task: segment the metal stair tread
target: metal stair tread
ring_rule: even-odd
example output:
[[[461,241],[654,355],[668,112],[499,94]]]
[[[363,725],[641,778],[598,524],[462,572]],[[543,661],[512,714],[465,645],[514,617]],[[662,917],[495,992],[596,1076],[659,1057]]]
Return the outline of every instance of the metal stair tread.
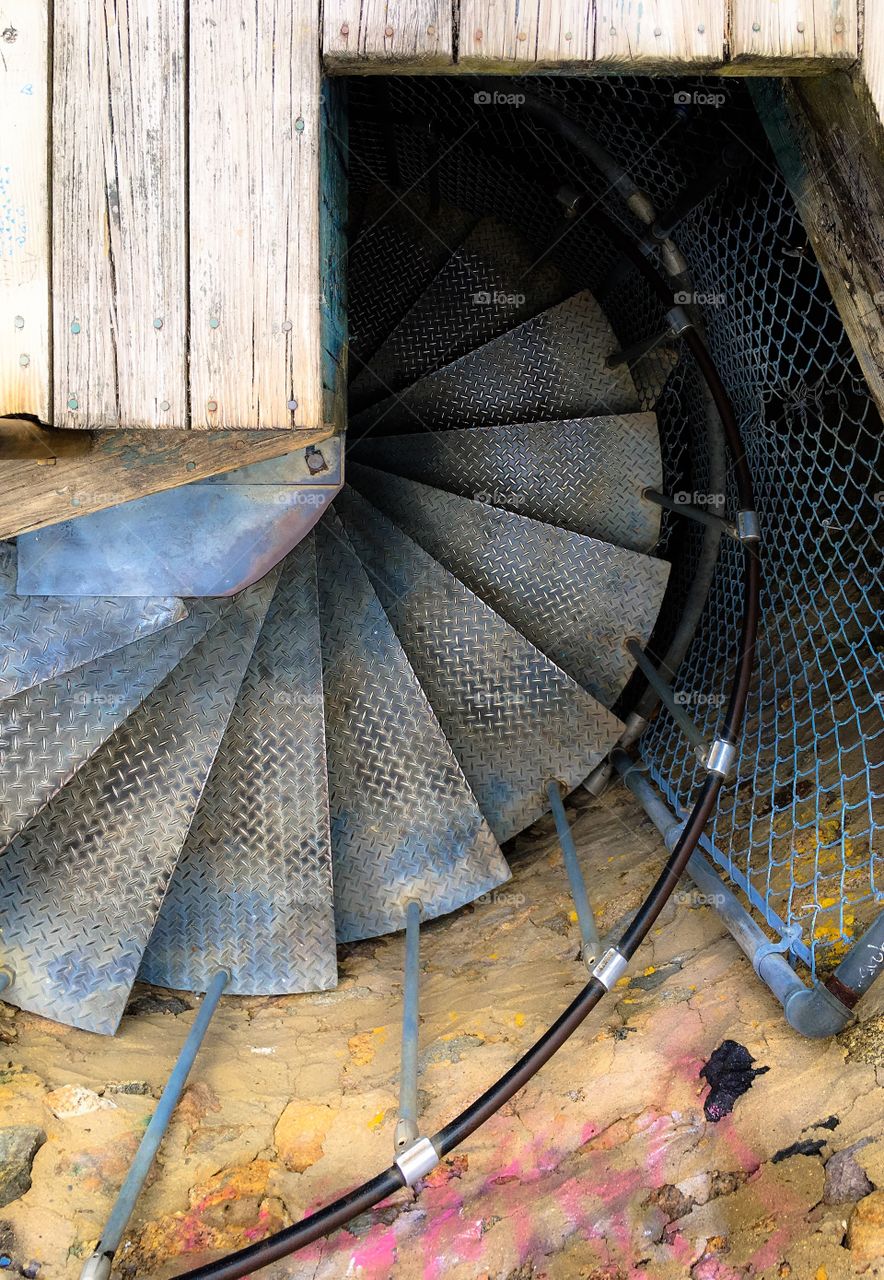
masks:
[[[439,434],[430,432],[368,438],[354,445],[353,457],[358,461],[549,524],[637,551],[649,552],[660,535],[660,507],[641,496],[646,487],[663,488],[662,465],[655,414],[641,413],[455,430]]]
[[[491,217],[478,221],[350,385],[351,412],[438,369],[561,300],[568,292],[560,271],[547,261],[542,261],[518,233]]]
[[[183,620],[67,673],[23,690],[0,703],[0,850],[70,779],[218,619],[220,602],[191,599],[188,614]]]
[[[54,595],[30,596],[0,593],[0,699],[4,699],[53,677],[76,668],[183,619],[188,610],[177,597],[70,597]]]
[[[510,872],[374,590],[339,521],[331,511],[317,531],[335,911],[338,940],[351,941],[404,928],[406,902],[418,897],[426,919],[450,912],[506,881]]]
[[[161,901],[198,802],[273,589],[275,573],[227,604],[219,621],[62,790],[57,793],[5,850],[0,888],[0,927],[4,941],[4,958],[16,976],[3,998],[18,1007],[85,1030],[111,1034],[117,1027]]]
[[[547,812],[547,782],[556,778],[569,791],[581,783],[618,740],[623,724],[363,497],[347,485],[334,505],[375,589],[485,817],[499,843],[509,839]]]
[[[455,429],[459,427],[506,425],[510,422],[559,419],[640,411],[641,406],[633,380],[625,366],[609,369],[605,359],[617,346],[615,335],[594,297],[583,290],[400,391],[354,415],[349,428],[356,438],[372,429],[388,434],[398,431]]]
[[[328,989],[336,985],[337,973],[325,753],[323,695],[314,540],[312,534],[287,556],[205,787],[142,962],[140,976],[147,981],[179,989],[204,990],[219,966],[230,971],[229,994],[268,995]]]
[[[633,662],[623,644],[631,635],[646,643],[656,620],[668,578],[668,563],[437,489],[358,464],[350,464],[348,480],[460,580],[606,707],[612,707],[633,670]]]

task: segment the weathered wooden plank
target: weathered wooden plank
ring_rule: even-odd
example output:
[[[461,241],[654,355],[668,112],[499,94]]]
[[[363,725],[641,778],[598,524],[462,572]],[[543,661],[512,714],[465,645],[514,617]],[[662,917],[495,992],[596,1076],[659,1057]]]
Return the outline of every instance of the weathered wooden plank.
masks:
[[[750,82],[754,100],[872,394],[884,414],[884,159],[884,135],[867,93],[844,72],[827,76]]]
[[[884,0],[865,0],[861,76],[876,113],[879,121],[884,122]]]
[[[734,72],[742,73],[750,70],[769,74],[778,70],[792,75],[798,70],[820,71],[825,64],[849,63],[856,60],[858,52],[858,25],[857,0],[731,0],[731,55]]]
[[[503,4],[500,0],[461,0],[458,63],[466,69],[474,68],[489,71],[535,70],[539,68],[588,63],[593,57],[594,0],[512,0]]]
[[[596,25],[595,58],[601,69],[628,69],[640,73],[669,70],[676,71],[719,66],[725,58],[726,0],[596,0]]]
[[[319,152],[320,104],[318,7],[313,0],[256,0],[245,7],[240,0],[190,0],[190,102],[191,423],[194,428],[276,428],[318,425],[322,420],[320,353]]]
[[[326,68],[350,72],[390,70],[392,65],[399,70],[434,70],[450,65],[453,60],[452,25],[452,6],[449,0],[325,0],[323,15],[323,50]]]
[[[50,415],[49,258],[48,171],[49,124],[48,113],[48,0],[0,0],[0,261],[0,414],[27,413],[47,421]]]
[[[184,82],[185,0],[97,0],[54,5],[53,58],[53,287],[55,423],[68,427],[182,427],[186,425],[186,307]]]
[[[0,538],[7,538],[133,499],[318,444],[334,434],[331,426],[310,430],[201,432],[170,430],[47,431],[25,422],[0,421]]]
[[[322,126],[320,156],[320,224],[319,229],[323,299],[321,318],[323,419],[327,423],[334,423],[339,431],[345,431],[347,416],[347,375],[348,359],[347,336],[346,267],[348,200],[346,157],[348,150],[348,122],[346,108],[346,82],[339,80],[324,80],[322,92]]]

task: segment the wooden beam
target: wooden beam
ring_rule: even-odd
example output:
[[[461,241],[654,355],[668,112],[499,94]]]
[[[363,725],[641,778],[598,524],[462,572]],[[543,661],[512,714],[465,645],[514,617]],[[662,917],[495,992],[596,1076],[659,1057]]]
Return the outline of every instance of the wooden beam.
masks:
[[[186,393],[184,54],[185,48],[185,0],[98,0],[54,5],[53,184],[54,422],[61,427],[183,427],[187,424]]]
[[[48,164],[49,144],[48,95],[48,0],[0,0],[0,273],[0,414],[27,413],[48,421],[50,414],[49,262]]]
[[[320,103],[318,7],[314,0],[255,0],[245,7],[240,0],[190,0],[191,425],[195,428],[285,428],[317,425],[323,421],[320,354],[319,153]]]
[[[466,69],[508,73],[568,65],[585,66],[592,61],[595,7],[592,0],[523,0],[502,4],[499,0],[461,0],[460,15],[458,65]]]
[[[731,0],[732,20],[731,51],[731,70],[738,75],[753,72],[768,75],[778,72],[791,75],[804,71],[818,73],[828,67],[853,63],[858,55],[858,0],[755,0]]]
[[[863,86],[842,72],[823,77],[751,82],[753,97],[775,153],[875,401],[884,414],[884,131]]]
[[[335,434],[331,425],[310,430],[197,432],[170,430],[47,431],[28,422],[0,421],[0,540],[151,494],[316,445]],[[17,460],[8,460],[11,452]]]
[[[597,17],[596,22],[595,61],[600,70],[626,70],[640,74],[668,71],[678,73],[721,66],[725,57],[726,6],[723,0],[596,0]]]
[[[430,71],[448,67],[453,62],[452,7],[450,0],[325,0],[323,11],[323,50],[326,68],[340,72],[399,71]]]

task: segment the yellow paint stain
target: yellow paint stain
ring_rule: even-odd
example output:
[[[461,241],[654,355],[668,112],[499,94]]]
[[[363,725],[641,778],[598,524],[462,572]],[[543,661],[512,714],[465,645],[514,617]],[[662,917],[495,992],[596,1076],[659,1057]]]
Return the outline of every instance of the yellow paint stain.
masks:
[[[828,1280],[828,1274],[827,1270],[824,1266],[820,1266],[817,1270],[815,1274],[815,1280]]]
[[[382,1110],[376,1113],[368,1122],[368,1127],[373,1130],[377,1130],[381,1128],[384,1122],[386,1112]]]
[[[630,983],[630,978],[626,976],[618,980],[615,984],[617,988],[623,988],[627,987]]]
[[[649,966],[644,969],[643,974],[644,977],[650,976],[656,972],[656,966]]]
[[[348,1049],[355,1066],[365,1066],[371,1063],[376,1053],[376,1042],[382,1042],[386,1037],[386,1027],[378,1027],[369,1032],[360,1033],[353,1036],[348,1040]]]
[[[568,914],[569,921],[572,923],[576,923],[578,919],[577,911],[571,910]]]
[[[519,1012],[515,1014],[514,1020],[515,1026],[520,1028],[524,1026],[525,1022],[525,1013]]]
[[[488,960],[495,961],[499,959],[498,953],[492,953],[487,956]]]

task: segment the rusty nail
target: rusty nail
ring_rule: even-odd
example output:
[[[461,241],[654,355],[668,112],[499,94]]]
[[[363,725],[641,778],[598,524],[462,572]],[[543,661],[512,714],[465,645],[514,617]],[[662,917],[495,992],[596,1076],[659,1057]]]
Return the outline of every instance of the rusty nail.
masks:
[[[483,38],[483,29],[477,29],[475,33],[475,41],[480,42]]]
[[[427,26],[427,34],[433,37],[436,33],[436,29],[435,25],[431,24]]]
[[[527,33],[523,32],[519,32],[517,35],[517,39],[520,41],[525,41],[527,38]]]
[[[340,34],[345,37],[349,35],[349,26],[347,23],[343,23],[340,28]]]
[[[389,25],[385,27],[384,33],[387,38],[393,37],[394,31],[393,27]]]
[[[216,412],[218,407],[216,400],[210,399],[207,403],[207,408],[210,413]]]

